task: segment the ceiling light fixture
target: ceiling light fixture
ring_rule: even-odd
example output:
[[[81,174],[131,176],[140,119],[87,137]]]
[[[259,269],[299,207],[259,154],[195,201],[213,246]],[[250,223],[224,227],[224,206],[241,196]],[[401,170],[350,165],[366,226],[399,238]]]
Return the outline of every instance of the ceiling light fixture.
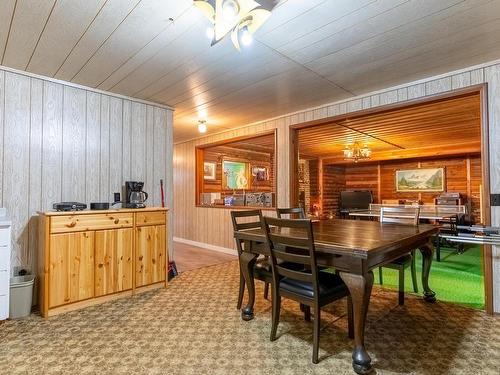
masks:
[[[239,14],[240,10],[238,2],[234,0],[227,0],[222,2],[222,14],[224,18],[227,22],[233,22]]]
[[[240,43],[246,46],[251,44],[253,40],[252,34],[264,23],[271,14],[272,6],[263,6],[258,1],[250,0],[194,0],[194,5],[200,9],[203,13],[213,24],[213,36],[211,45],[215,45],[227,35],[231,33],[231,39],[235,47],[240,51]],[[209,35],[207,30],[207,37]]]
[[[215,30],[214,30],[213,26],[211,26],[206,29],[206,35],[209,40],[213,40],[215,34]]]
[[[346,160],[352,160],[356,163],[360,160],[366,159],[370,159],[372,152],[365,144],[362,148],[357,141],[352,144],[347,146],[343,151],[345,161]]]
[[[199,133],[206,133],[207,129],[206,120],[199,120],[198,123],[198,129]]]
[[[248,46],[252,44],[253,40],[253,38],[250,32],[249,31],[247,26],[246,26],[242,28],[242,29],[240,38],[241,42],[244,46]]]

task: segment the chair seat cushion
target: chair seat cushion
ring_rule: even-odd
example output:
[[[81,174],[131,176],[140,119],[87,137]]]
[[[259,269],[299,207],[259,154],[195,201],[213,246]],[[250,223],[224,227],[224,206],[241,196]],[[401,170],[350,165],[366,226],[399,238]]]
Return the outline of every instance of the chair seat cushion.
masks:
[[[339,275],[323,272],[318,272],[319,284],[319,298],[332,297],[337,296],[340,298],[348,294],[348,290],[347,287]],[[289,292],[311,298],[314,298],[313,286],[312,283],[300,281],[286,277],[280,280],[280,289]]]
[[[389,263],[391,264],[400,265],[404,265],[411,262],[412,258],[413,257],[409,254],[402,256],[396,259]]]

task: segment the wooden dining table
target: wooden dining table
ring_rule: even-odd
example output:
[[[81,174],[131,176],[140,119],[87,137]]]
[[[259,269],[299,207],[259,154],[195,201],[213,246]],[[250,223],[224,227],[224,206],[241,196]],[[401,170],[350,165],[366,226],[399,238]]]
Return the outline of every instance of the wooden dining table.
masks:
[[[343,220],[326,220],[313,223],[314,240],[318,265],[323,266],[333,267],[337,270],[350,291],[353,303],[354,335],[354,345],[352,357],[353,370],[360,375],[371,371],[371,359],[365,347],[364,339],[365,333],[365,323],[374,279],[372,270],[414,250],[419,249],[423,256],[422,273],[423,297],[426,302],[435,302],[435,293],[430,289],[428,281],[434,251],[431,238],[438,233],[438,228],[432,225],[425,224],[417,226],[410,226],[398,224],[388,224],[371,221]],[[266,242],[265,235],[261,229],[234,231],[235,238],[244,240],[244,250],[240,257],[240,267],[245,280],[248,293],[248,303],[242,310],[242,319],[247,321],[253,319],[254,313],[255,291],[253,273],[253,268],[258,255],[270,255]],[[301,235],[288,228],[288,236]]]

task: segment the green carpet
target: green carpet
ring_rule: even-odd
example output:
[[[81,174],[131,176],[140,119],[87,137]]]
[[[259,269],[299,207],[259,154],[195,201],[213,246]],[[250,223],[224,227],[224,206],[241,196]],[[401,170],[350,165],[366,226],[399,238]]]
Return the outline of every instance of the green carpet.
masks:
[[[454,248],[441,247],[441,262],[438,262],[434,259],[432,263],[429,284],[432,290],[436,292],[437,300],[451,302],[479,309],[484,309],[484,281],[481,260],[481,250],[479,246],[466,246],[466,252],[462,254],[457,254]],[[383,270],[383,285],[396,288],[398,287],[397,271],[385,268]],[[418,286],[420,294],[422,291],[421,278],[422,258],[420,252],[416,251],[417,257],[416,261]],[[405,269],[405,290],[408,292],[413,292],[411,278],[410,267]],[[374,270],[375,283],[379,283],[379,275],[378,270]]]

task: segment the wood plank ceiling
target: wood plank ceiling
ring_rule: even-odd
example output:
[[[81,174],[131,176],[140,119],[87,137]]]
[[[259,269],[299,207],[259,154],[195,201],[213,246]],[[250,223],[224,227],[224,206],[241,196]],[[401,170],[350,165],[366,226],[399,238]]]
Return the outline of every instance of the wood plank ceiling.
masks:
[[[175,140],[179,141],[198,136],[196,122],[201,117],[208,119],[209,132],[215,132],[375,90],[491,60],[500,57],[500,0],[335,0],[283,0],[276,6],[271,17],[255,35],[256,39],[252,46],[240,52],[236,51],[228,38],[212,48],[204,33],[209,23],[189,0],[1,0],[0,5],[0,60],[2,65],[126,95],[175,106]]]
[[[367,145],[372,151],[372,158],[366,161],[386,160],[417,157],[423,157],[479,153],[481,149],[481,127],[480,98],[479,94],[470,94],[464,96],[425,104],[352,118],[347,118],[340,121],[299,129],[298,134],[299,154],[306,158],[320,158],[327,164],[348,164],[353,162],[344,160],[342,150],[348,145],[357,142],[362,146]]]

